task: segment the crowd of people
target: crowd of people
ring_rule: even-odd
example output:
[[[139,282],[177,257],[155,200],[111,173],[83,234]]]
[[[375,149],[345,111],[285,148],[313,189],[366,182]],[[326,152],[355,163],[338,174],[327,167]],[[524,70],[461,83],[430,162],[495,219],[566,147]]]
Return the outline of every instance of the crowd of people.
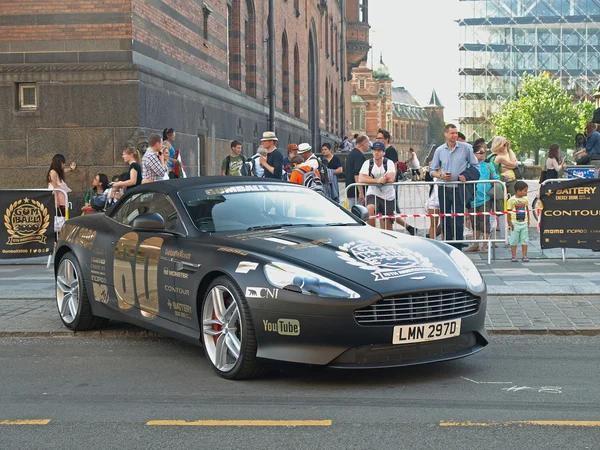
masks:
[[[242,143],[236,140],[231,142],[231,152],[221,162],[221,176],[252,176],[283,180],[307,186],[339,203],[340,199],[338,176],[345,173],[347,193],[347,208],[360,204],[366,206],[369,212],[371,225],[375,225],[375,218],[380,218],[382,228],[391,230],[395,222],[413,235],[418,231],[400,217],[397,183],[402,177],[410,180],[431,182],[426,208],[431,217],[427,237],[449,241],[457,248],[465,247],[465,226],[471,231],[473,244],[464,251],[488,253],[487,240],[494,228],[504,236],[504,225],[509,227],[513,261],[517,260],[516,249],[519,244],[523,250],[522,261],[527,261],[529,206],[527,202],[527,185],[522,179],[517,158],[506,138],[499,136],[492,138],[489,156],[487,142],[481,138],[469,145],[454,124],[448,124],[444,131],[445,140],[421,168],[417,153],[411,147],[407,161],[399,161],[398,152],[391,144],[391,134],[386,130],[380,129],[373,144],[367,135],[355,135],[352,140],[344,138],[337,150],[347,153],[344,165],[330,143],[323,143],[319,158],[308,143],[289,143],[286,157],[277,149],[278,139],[273,131],[265,131],[254,156],[246,157],[242,152]],[[87,213],[105,208],[120,197],[126,189],[147,183],[185,176],[179,153],[172,145],[177,133],[171,128],[163,130],[163,135],[151,134],[148,139],[148,146],[143,155],[131,144],[122,151],[122,159],[130,168],[109,183],[107,174],[97,173],[87,191],[82,212]],[[56,154],[47,175],[48,189],[60,189],[55,194],[58,213],[65,216],[66,200],[60,191],[71,192],[65,181],[65,173],[78,167],[74,161],[67,168],[65,156]],[[600,134],[590,121],[580,150],[574,155],[582,161],[600,161]],[[548,151],[543,178],[558,178],[567,164],[556,143]],[[450,213],[484,213],[465,217],[435,217]],[[502,180],[506,188],[508,201],[505,206],[502,185],[493,180]],[[477,180],[490,182],[466,185],[461,184]],[[506,220],[494,212],[509,214]],[[373,157],[367,160],[365,154],[372,151]]]

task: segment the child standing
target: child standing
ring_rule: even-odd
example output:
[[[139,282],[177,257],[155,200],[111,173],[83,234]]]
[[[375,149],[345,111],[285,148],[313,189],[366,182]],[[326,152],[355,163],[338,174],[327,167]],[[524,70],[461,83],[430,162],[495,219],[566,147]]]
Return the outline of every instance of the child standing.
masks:
[[[527,197],[528,185],[522,181],[517,181],[514,186],[516,195],[511,197],[507,202],[508,220],[508,224],[510,231],[510,241],[512,257],[511,262],[518,262],[516,254],[518,245],[521,244],[523,253],[522,262],[529,262],[527,255],[527,249],[529,241],[528,237],[529,217],[529,205]]]

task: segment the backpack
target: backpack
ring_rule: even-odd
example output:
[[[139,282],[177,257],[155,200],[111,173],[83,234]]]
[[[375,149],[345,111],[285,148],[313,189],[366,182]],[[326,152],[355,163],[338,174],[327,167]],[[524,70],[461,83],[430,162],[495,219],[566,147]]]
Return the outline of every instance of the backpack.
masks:
[[[396,181],[400,181],[402,180],[404,175],[407,171],[406,163],[402,161],[398,161],[396,164]]]
[[[320,176],[320,180],[322,187],[322,194],[329,198],[333,198],[333,194],[331,184],[331,179],[329,175],[329,170],[326,164],[322,158],[318,158],[316,155],[312,155],[307,161],[314,158],[318,163],[318,169]]]
[[[374,178],[372,172],[372,171],[374,167],[374,160],[372,159],[370,159],[369,164],[369,168],[368,175],[372,178]],[[383,160],[382,164],[384,169],[383,176],[385,176],[387,172],[388,160],[388,158],[384,157]]]
[[[250,158],[244,162],[240,169],[240,176],[256,176],[255,166],[255,162],[259,155],[255,155]]]
[[[494,161],[495,157],[499,155],[491,153],[485,160],[485,162],[494,166],[496,173],[500,175],[502,171],[501,168],[501,164],[496,164]]]
[[[317,174],[314,168],[308,171],[306,171],[300,168],[297,168],[293,170],[302,175],[302,185],[325,196],[324,191],[323,183],[321,179]]]
[[[226,157],[226,164],[225,175],[228,176],[229,174],[229,170],[231,158],[231,154]],[[244,165],[247,161],[247,158],[242,154],[240,154],[241,159],[242,158],[243,163]],[[240,176],[241,174],[241,167],[240,169]]]

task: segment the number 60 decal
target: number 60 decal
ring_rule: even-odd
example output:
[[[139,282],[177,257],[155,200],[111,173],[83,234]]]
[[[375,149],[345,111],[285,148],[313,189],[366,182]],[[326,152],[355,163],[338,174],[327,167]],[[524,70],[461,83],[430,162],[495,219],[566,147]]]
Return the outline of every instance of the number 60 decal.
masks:
[[[159,306],[157,282],[158,272],[158,264],[164,239],[156,237],[149,238],[138,244],[139,238],[137,234],[132,232],[121,237],[115,247],[113,276],[118,308],[128,310],[138,304],[143,317],[153,318],[158,314]]]

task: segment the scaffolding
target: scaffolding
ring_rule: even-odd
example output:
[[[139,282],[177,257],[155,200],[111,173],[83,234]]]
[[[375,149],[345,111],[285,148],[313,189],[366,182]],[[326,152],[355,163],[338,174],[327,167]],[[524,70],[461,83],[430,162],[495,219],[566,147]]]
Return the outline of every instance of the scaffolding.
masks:
[[[592,94],[600,78],[600,0],[460,0],[464,13],[463,18],[458,21],[461,28],[460,61],[460,118],[461,130],[471,142],[480,137],[488,139],[492,136],[491,116],[498,111],[504,102],[515,97],[519,78],[524,73],[536,75],[545,72],[551,73],[560,79],[564,87],[577,99],[588,99],[593,101]]]

